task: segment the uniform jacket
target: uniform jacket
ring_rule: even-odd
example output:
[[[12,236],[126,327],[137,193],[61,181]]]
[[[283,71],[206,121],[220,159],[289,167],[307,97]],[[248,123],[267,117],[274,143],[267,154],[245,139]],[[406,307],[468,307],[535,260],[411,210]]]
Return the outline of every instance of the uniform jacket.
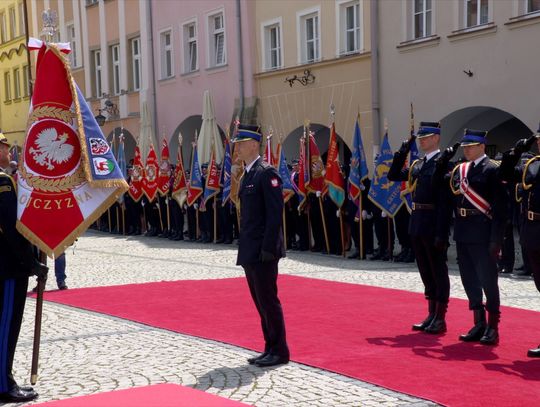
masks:
[[[282,181],[276,169],[259,158],[254,164],[248,173],[244,174],[239,190],[240,206],[240,226],[239,247],[237,261],[237,265],[252,264],[260,261],[261,250],[272,254],[278,259],[285,256],[285,249],[283,241],[282,226],[283,201],[282,190]]]
[[[416,183],[412,196],[413,203],[424,205],[433,205],[433,209],[416,209],[412,211],[409,223],[409,234],[412,236],[420,236],[424,237],[437,238],[443,241],[447,241],[449,234],[451,215],[451,207],[448,202],[450,196],[447,188],[439,183],[434,183],[433,178],[436,166],[436,160],[441,153],[438,153],[425,163],[422,159],[416,161],[410,168],[402,168],[405,162],[406,156],[402,156],[396,153],[388,174],[388,179],[392,181],[406,181],[410,178],[412,184]]]
[[[520,241],[523,246],[528,247],[538,247],[540,244],[538,238],[540,231],[540,220],[536,219],[534,214],[540,214],[540,156],[534,156],[531,152],[527,152],[520,156],[504,153],[501,168],[501,176],[507,181],[512,184],[515,191],[514,198],[519,199],[519,215]],[[522,184],[525,180],[525,186]]]
[[[0,169],[0,279],[5,279],[21,277],[28,277],[31,273],[31,269],[35,260],[31,244],[16,230],[17,210],[17,195],[14,180],[8,175]]]
[[[465,243],[492,243],[502,244],[505,224],[507,216],[507,194],[499,174],[499,168],[496,162],[485,157],[479,164],[470,169],[467,175],[469,186],[472,189],[487,201],[491,207],[491,214],[492,220],[483,214],[462,217],[459,212],[459,208],[470,209],[476,209],[460,192],[454,196],[455,216],[454,241]],[[455,189],[459,184],[459,171],[455,170],[450,181]]]

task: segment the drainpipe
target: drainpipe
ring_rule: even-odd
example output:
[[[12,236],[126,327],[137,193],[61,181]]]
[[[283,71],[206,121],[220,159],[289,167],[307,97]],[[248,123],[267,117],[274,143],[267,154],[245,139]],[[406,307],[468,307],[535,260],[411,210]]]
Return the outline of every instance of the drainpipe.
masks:
[[[152,1],[148,1],[149,29],[149,36],[148,40],[150,45],[150,60],[152,61],[151,65],[152,89],[151,88],[152,96],[153,109],[154,123],[154,142],[155,148],[160,149],[159,139],[157,107],[156,82],[155,64],[154,53],[153,30]]]
[[[236,7],[237,29],[237,43],[238,55],[239,77],[239,110],[238,115],[242,121],[242,117],[244,109],[244,100],[245,96],[244,87],[244,66],[243,50],[242,31],[241,8],[241,0],[236,0]]]
[[[373,158],[380,150],[381,139],[380,122],[379,85],[379,19],[378,0],[371,0],[370,6],[371,44],[371,64],[372,90],[371,94],[372,100],[372,126],[373,132],[372,136],[373,150]]]

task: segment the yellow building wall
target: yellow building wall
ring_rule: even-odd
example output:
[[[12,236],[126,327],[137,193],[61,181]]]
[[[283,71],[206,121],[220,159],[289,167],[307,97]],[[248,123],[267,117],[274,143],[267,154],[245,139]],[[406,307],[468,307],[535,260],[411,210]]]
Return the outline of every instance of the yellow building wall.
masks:
[[[7,37],[0,44],[0,128],[9,141],[22,146],[26,131],[26,125],[30,101],[28,84],[24,85],[24,70],[28,65],[25,40],[23,15],[20,15],[19,1],[13,0],[0,0],[0,17],[4,12]],[[12,29],[12,22],[10,16],[10,9],[15,10],[15,24]]]

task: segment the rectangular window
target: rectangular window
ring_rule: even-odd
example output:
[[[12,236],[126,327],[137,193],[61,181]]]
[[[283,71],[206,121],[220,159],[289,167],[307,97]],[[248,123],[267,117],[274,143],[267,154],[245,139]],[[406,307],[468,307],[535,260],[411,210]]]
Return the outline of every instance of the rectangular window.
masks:
[[[71,49],[69,56],[72,68],[73,67],[77,67],[79,66],[78,62],[77,45],[77,40],[76,36],[75,25],[71,24],[66,26],[68,41],[70,43]]]
[[[320,59],[320,45],[319,22],[319,17],[318,12],[301,16],[301,50],[302,54],[301,63],[309,63],[314,62]]]
[[[169,78],[173,76],[172,38],[171,31],[167,31],[162,33],[160,37],[161,51],[161,79]]]
[[[132,90],[140,90],[141,84],[141,63],[140,42],[140,38],[135,38],[131,40],[131,46],[132,68]]]
[[[5,101],[11,101],[12,98],[11,93],[11,81],[10,72],[5,72],[4,75],[5,98]]]
[[[488,0],[466,0],[466,27],[471,27],[488,23]]]
[[[10,28],[9,26],[10,39],[14,39],[16,36],[16,17],[15,8],[10,6],[9,11],[9,18]]]
[[[196,71],[198,68],[198,60],[197,37],[197,30],[196,23],[195,22],[184,25],[183,33],[184,37],[184,72],[188,73]]]
[[[226,64],[225,36],[224,17],[223,13],[221,12],[209,17],[210,49],[210,67],[219,66]]]
[[[86,6],[90,6],[94,4],[97,4],[99,0],[86,0]]]
[[[114,45],[110,47],[111,54],[112,68],[113,90],[113,94],[116,95],[120,94],[120,50],[119,45]]]
[[[339,44],[338,46],[340,55],[348,54],[352,53],[359,52],[362,46],[362,38],[360,8],[360,4],[359,0],[355,0],[353,1],[345,2],[339,4],[338,17],[339,21],[338,26]]]
[[[19,35],[21,36],[25,35],[26,31],[25,23],[24,6],[24,5],[21,1],[18,5],[19,23]]]
[[[264,27],[264,50],[265,54],[264,69],[276,69],[282,67],[281,54],[281,34],[280,30],[281,28],[279,23],[275,23]]]
[[[540,11],[540,0],[526,0],[527,2],[526,14],[527,13],[533,13],[539,11]]]
[[[20,69],[19,68],[15,68],[13,71],[14,85],[14,97],[15,99],[19,99],[21,96],[20,76],[19,73]]]
[[[6,20],[5,12],[0,12],[0,43],[3,43],[8,41],[7,37],[7,33]]]
[[[431,0],[414,0],[414,8],[413,12],[414,20],[414,39],[430,36],[432,33],[432,9]]]
[[[101,98],[102,94],[102,72],[101,51],[97,50],[93,52],[94,76],[95,74],[94,81],[94,89],[96,98]]]
[[[23,68],[22,73],[23,71],[23,79],[22,83],[23,89],[23,97],[28,97],[29,95],[30,84],[29,81],[29,69],[28,65],[25,65]]]

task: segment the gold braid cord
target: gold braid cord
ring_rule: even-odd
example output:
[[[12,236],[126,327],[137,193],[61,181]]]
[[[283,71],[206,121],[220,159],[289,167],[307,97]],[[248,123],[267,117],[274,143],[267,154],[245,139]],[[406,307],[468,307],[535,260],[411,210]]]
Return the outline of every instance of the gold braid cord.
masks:
[[[530,165],[535,162],[535,161],[540,160],[540,155],[531,158],[526,162],[522,175],[522,184],[524,189],[527,190],[531,188],[533,184],[527,184],[527,181],[526,176]]]

